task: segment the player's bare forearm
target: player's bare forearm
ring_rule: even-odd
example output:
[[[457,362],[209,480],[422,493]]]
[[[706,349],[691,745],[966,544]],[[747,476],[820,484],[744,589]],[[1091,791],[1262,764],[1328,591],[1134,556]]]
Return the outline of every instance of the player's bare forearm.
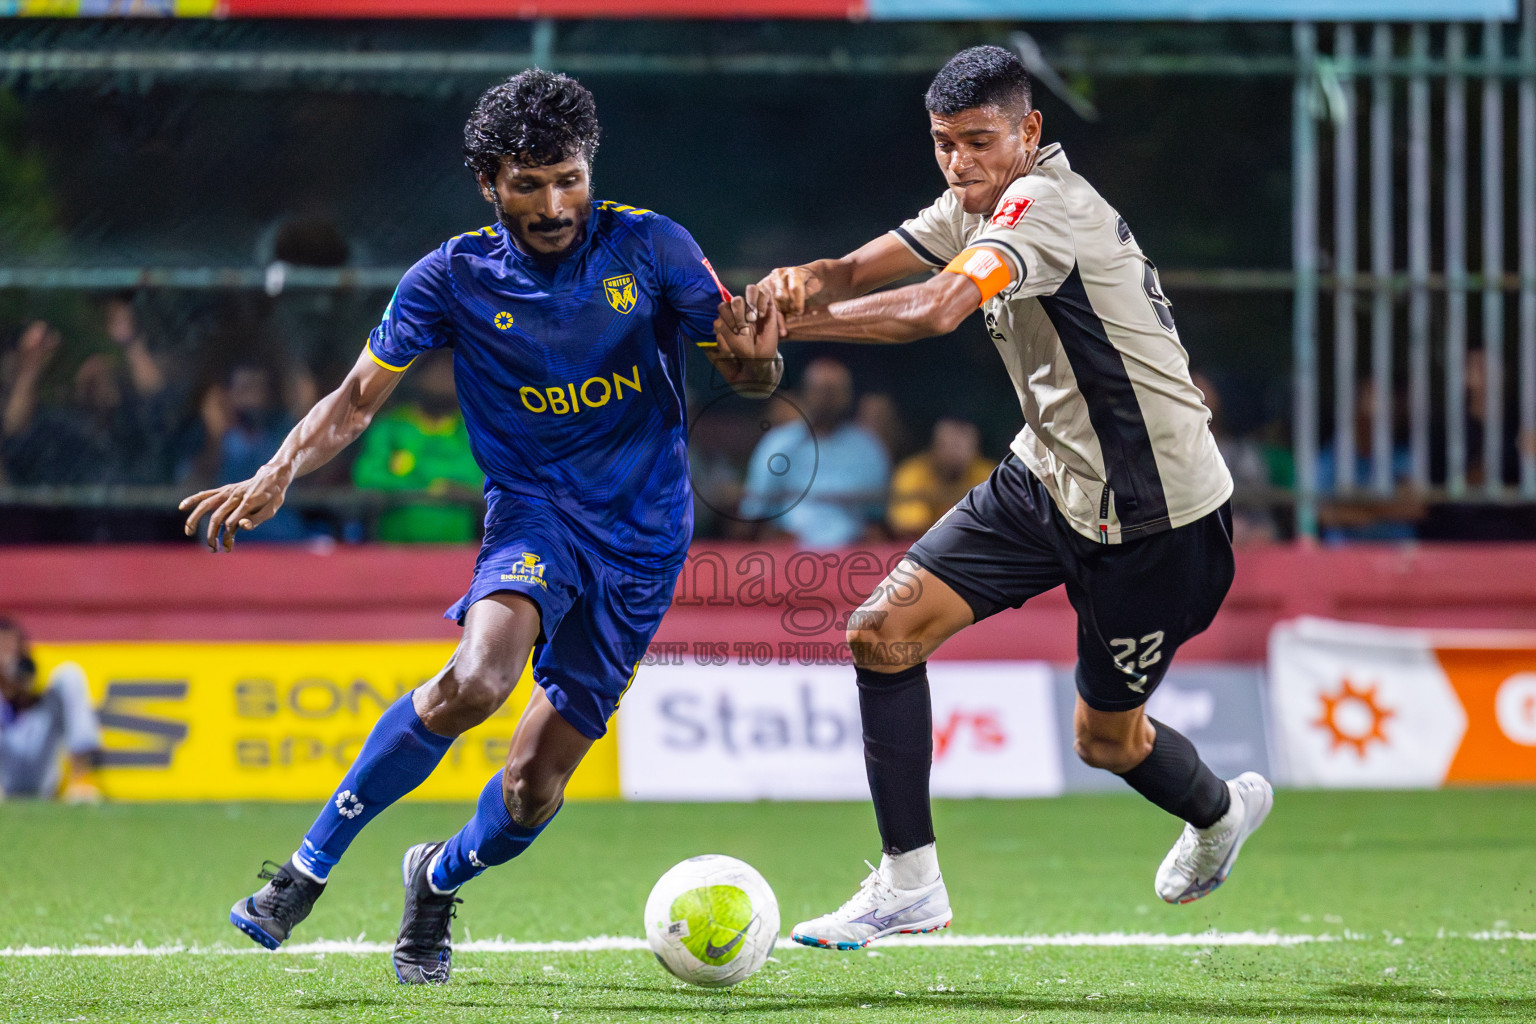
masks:
[[[771,294],[778,309],[786,315],[799,315],[811,309],[862,296],[878,288],[927,269],[926,265],[891,234],[875,239],[842,258],[819,260],[796,267],[779,268],[771,272],[758,286]]]
[[[291,481],[324,465],[363,432],[403,375],[376,364],[365,350],[341,385],[314,405],[289,434],[275,455],[250,479],[199,492],[181,501],[179,509],[191,509],[185,524],[186,535],[192,535],[204,514],[209,517],[205,540],[210,550],[232,550],[236,531],[253,529],[272,517],[281,508]]]
[[[365,378],[359,375],[356,368],[336,390],[320,399],[292,430],[267,465],[289,482],[322,467],[360,436],[403,374],[374,366]]]
[[[924,283],[837,302],[786,318],[784,337],[789,340],[823,340],[874,343],[904,343],[951,332],[980,305],[981,293],[975,282],[960,274],[942,273]]]

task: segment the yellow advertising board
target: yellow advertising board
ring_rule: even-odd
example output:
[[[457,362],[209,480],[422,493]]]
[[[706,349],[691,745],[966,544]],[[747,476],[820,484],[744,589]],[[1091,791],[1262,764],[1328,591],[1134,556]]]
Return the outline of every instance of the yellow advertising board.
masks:
[[[63,661],[74,661],[84,668],[103,728],[104,752],[102,787],[112,800],[322,800],[330,795],[384,708],[439,671],[455,647],[447,641],[389,643],[117,643],[35,644],[41,675]],[[509,702],[489,720],[459,738],[431,777],[408,800],[473,800],[505,760],[512,733],[534,687],[527,670]],[[607,736],[594,746],[567,789],[570,798],[615,799],[620,795],[614,722]]]

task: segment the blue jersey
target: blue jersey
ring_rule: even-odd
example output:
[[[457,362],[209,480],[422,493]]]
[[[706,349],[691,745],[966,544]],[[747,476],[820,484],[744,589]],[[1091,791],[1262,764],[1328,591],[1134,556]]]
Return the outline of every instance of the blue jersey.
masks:
[[[684,373],[686,345],[713,346],[712,323],[723,291],[689,232],[663,216],[621,204],[595,202],[584,242],[560,262],[540,261],[520,251],[499,224],[456,236],[407,271],[367,345],[373,358],[388,369],[403,370],[421,351],[452,346],[458,395],[475,458],[487,477],[487,488],[554,510],[594,551],[626,564],[667,565],[682,560],[692,533]]]

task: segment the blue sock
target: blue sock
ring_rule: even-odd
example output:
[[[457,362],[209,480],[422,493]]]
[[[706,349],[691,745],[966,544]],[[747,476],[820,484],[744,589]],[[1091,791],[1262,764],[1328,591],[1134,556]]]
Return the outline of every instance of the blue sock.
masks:
[[[439,892],[447,892],[457,888],[489,867],[507,862],[522,853],[553,820],[554,815],[538,826],[526,827],[515,823],[506,807],[503,793],[502,772],[498,771],[483,789],[474,816],[443,848],[431,873],[430,882]]]
[[[321,811],[294,856],[295,865],[321,883],[362,828],[381,811],[420,785],[434,770],[455,740],[429,731],[416,712],[409,693],[387,708],[367,737],[357,757],[331,799]]]

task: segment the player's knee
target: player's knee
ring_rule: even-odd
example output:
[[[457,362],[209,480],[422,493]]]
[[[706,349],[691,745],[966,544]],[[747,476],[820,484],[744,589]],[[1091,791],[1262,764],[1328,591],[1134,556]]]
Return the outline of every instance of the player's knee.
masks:
[[[517,675],[503,666],[476,659],[462,659],[455,664],[451,673],[451,687],[443,687],[449,707],[461,718],[482,721],[494,714],[510,695],[517,682]]]
[[[1088,766],[1118,773],[1126,772],[1145,759],[1147,751],[1138,735],[1122,736],[1096,734],[1090,730],[1078,728],[1074,738],[1074,750],[1078,757]]]
[[[855,665],[864,668],[892,671],[907,667],[921,660],[922,643],[918,637],[907,635],[908,631],[885,610],[862,608],[850,615],[845,635]]]
[[[505,804],[514,822],[523,827],[530,828],[546,822],[558,809],[563,799],[565,778],[547,776],[514,764],[507,767],[503,773],[503,792]]]

